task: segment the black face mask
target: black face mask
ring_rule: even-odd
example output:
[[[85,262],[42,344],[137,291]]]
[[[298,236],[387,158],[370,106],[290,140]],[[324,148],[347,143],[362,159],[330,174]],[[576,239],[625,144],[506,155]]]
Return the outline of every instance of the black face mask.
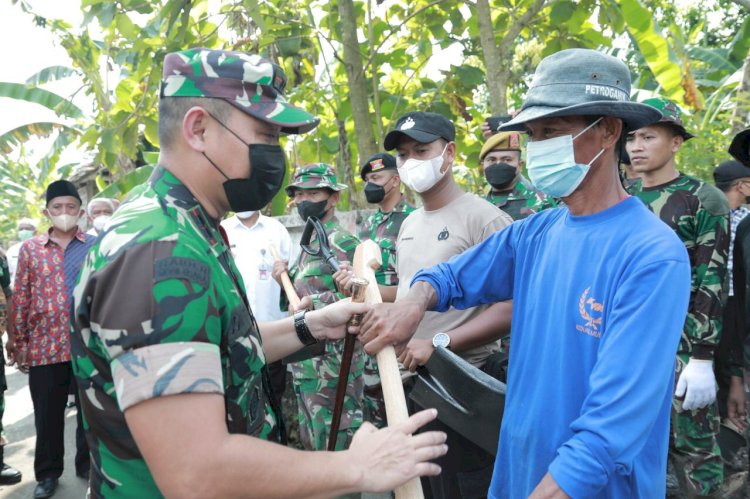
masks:
[[[227,180],[222,184],[230,206],[234,212],[253,211],[259,210],[269,203],[282,186],[286,169],[285,156],[280,146],[265,144],[248,144],[238,135],[219,120],[212,116],[220,125],[231,133],[248,147],[248,156],[250,168],[250,178],[229,179],[219,167],[203,152],[204,156]]]
[[[309,217],[314,217],[322,220],[328,210],[326,207],[328,199],[319,202],[307,201],[303,201],[297,204],[297,211],[301,219],[306,222]]]
[[[486,168],[484,174],[489,184],[495,189],[501,190],[510,186],[516,176],[516,167],[505,163],[496,163]]]
[[[371,182],[367,182],[364,189],[365,196],[368,203],[375,204],[379,203],[385,198],[386,192],[384,187]]]

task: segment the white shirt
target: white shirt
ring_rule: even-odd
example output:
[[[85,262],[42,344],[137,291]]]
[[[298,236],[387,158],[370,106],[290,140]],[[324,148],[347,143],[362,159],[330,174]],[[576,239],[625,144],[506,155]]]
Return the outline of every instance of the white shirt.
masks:
[[[279,309],[280,287],[270,274],[274,260],[269,248],[269,244],[274,244],[282,260],[290,261],[292,256],[292,241],[286,228],[277,220],[260,214],[255,224],[248,229],[236,215],[222,221],[221,225],[226,232],[231,251],[244,282],[247,294],[253,313],[258,321],[269,321],[287,317],[287,312]]]
[[[15,276],[19,254],[20,248],[23,242],[19,242],[9,247],[6,253],[9,269],[11,280],[11,284],[13,284]]]

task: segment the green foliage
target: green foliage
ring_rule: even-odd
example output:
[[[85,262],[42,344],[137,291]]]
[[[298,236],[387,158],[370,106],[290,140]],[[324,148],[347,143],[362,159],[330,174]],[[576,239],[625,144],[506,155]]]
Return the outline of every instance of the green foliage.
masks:
[[[657,92],[678,101],[686,110],[686,125],[697,137],[685,145],[679,159],[683,170],[709,179],[712,166],[725,157],[730,115],[739,103],[736,91],[742,64],[750,49],[750,18],[726,0],[709,0],[684,6],[661,0],[550,0],[537,5],[538,0],[490,1],[493,33],[507,79],[488,81],[474,4],[435,0],[353,1],[358,30],[355,35],[365,68],[361,79],[368,95],[368,122],[380,147],[384,136],[401,114],[411,110],[429,110],[444,114],[455,122],[458,131],[456,176],[466,189],[480,192],[485,186],[477,165],[482,139],[479,126],[489,112],[489,85],[500,85],[510,110],[519,109],[533,70],[544,56],[569,47],[586,47],[606,51],[624,59],[631,68],[636,98],[643,99]],[[118,197],[148,170],[132,168],[149,143],[158,146],[156,109],[163,57],[168,52],[196,45],[261,53],[283,67],[288,77],[287,98],[322,118],[320,126],[304,136],[289,136],[284,143],[289,153],[289,176],[296,165],[320,161],[334,165],[350,188],[341,207],[363,205],[358,160],[360,156],[350,96],[352,85],[343,63],[343,36],[337,0],[234,0],[217,4],[202,0],[119,0],[80,0],[84,18],[82,26],[70,26],[62,20],[42,18],[21,0],[31,22],[46,26],[69,54],[73,67],[50,67],[29,78],[26,85],[0,83],[0,95],[42,104],[58,113],[59,121],[28,123],[0,137],[0,150],[14,170],[0,170],[1,179],[12,179],[13,206],[2,206],[4,220],[13,219],[20,203],[33,212],[34,191],[21,186],[42,184],[45,176],[58,174],[60,151],[68,142],[91,152],[94,164],[123,179],[117,186],[101,187]],[[87,113],[71,105],[71,96],[58,96],[39,87],[45,83],[73,76],[81,79],[81,92],[93,103]],[[23,165],[23,157],[17,154],[32,136],[64,136],[37,165]],[[288,210],[288,199],[281,192],[271,204],[274,215]],[[708,14],[719,8],[723,18],[718,27]],[[541,10],[525,16],[535,5]]]

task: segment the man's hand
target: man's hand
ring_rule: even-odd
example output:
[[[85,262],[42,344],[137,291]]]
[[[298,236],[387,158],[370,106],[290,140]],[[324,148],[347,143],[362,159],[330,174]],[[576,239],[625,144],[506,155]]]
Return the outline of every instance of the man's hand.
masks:
[[[480,126],[484,140],[490,139],[489,138],[496,132],[493,132],[490,128],[489,124],[485,121],[483,121]]]
[[[544,477],[532,492],[528,499],[569,499],[569,496],[562,490],[549,473],[546,473]]]
[[[355,434],[348,452],[351,454],[350,462],[359,464],[362,480],[358,481],[363,491],[382,492],[389,491],[415,477],[438,475],[441,470],[439,465],[428,462],[447,453],[446,436],[443,432],[432,431],[413,435],[418,429],[437,417],[436,409],[428,409],[415,414],[402,423],[379,430],[366,421]]]
[[[309,328],[314,337],[320,340],[343,339],[347,331],[347,322],[356,314],[364,314],[370,310],[370,305],[362,303],[354,303],[349,299],[345,299],[326,306],[319,310],[310,311],[306,315],[306,320]],[[359,332],[359,327],[349,327],[349,333],[354,334]]]
[[[281,275],[287,271],[288,265],[288,261],[276,260],[273,264],[271,274],[274,280],[281,286]]]
[[[435,349],[431,340],[413,338],[406,346],[399,356],[398,360],[403,364],[405,368],[412,372],[416,371],[416,368],[425,364],[433,353]]]
[[[301,298],[298,306],[294,306],[290,303],[288,306],[289,315],[292,315],[297,312],[301,310],[312,310],[313,306],[312,299],[309,295],[306,295]]]
[[[351,288],[351,278],[354,277],[354,272],[352,266],[347,262],[340,262],[339,271],[335,272],[333,276],[337,289],[346,296],[351,296],[352,293]]]
[[[735,376],[732,376],[731,378],[727,402],[727,416],[738,429],[744,434],[748,426],[747,416],[745,403],[746,401],[743,378]]]
[[[402,349],[404,344],[408,342],[416,330],[425,313],[424,307],[415,301],[404,299],[391,304],[377,304],[364,316],[360,330],[360,341],[364,344],[365,352],[374,355],[388,345],[393,345],[398,353]]]
[[[682,370],[677,383],[675,393],[675,397],[680,398],[685,397],[682,405],[684,410],[691,410],[704,408],[715,401],[716,397],[716,383],[713,368],[713,360],[704,360],[691,358]]]
[[[27,375],[29,368],[27,361],[27,352],[26,348],[22,348],[17,346],[13,338],[9,338],[6,344],[7,364],[9,366],[16,365],[18,370]]]

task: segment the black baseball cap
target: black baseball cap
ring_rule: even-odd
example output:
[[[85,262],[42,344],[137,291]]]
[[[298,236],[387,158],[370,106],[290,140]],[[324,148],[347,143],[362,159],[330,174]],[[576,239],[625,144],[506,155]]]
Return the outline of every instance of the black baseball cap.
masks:
[[[391,150],[395,148],[401,136],[407,136],[420,143],[430,143],[441,138],[450,142],[455,140],[455,128],[452,122],[440,114],[429,112],[422,112],[418,111],[404,114],[397,121],[394,129],[387,134],[384,141],[384,149]]]
[[[396,158],[390,154],[384,152],[382,153],[378,153],[373,155],[365,161],[361,168],[360,174],[362,179],[365,180],[365,176],[372,171],[376,172],[386,170],[397,170]]]
[[[749,128],[737,134],[732,141],[728,151],[736,160],[742,163],[747,167],[750,167],[750,128]]]
[[[740,178],[750,178],[750,168],[737,161],[732,160],[728,160],[721,163],[714,169],[713,175],[716,185],[726,185]]]

